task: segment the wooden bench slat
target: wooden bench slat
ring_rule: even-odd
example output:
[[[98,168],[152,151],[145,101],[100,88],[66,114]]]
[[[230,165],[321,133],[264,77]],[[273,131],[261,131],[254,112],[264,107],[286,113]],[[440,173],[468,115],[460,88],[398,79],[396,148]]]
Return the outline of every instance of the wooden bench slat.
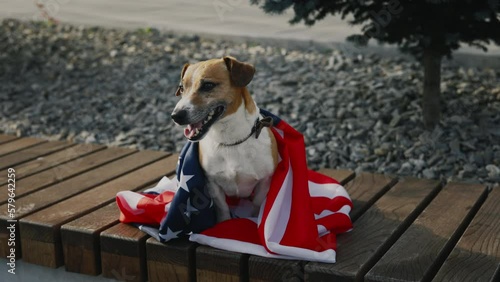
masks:
[[[16,211],[13,219],[19,219],[30,214],[82,192],[134,170],[165,156],[165,153],[149,151],[143,151],[139,154],[133,154],[104,165],[98,168],[53,185],[25,196],[20,199],[16,200]],[[11,219],[7,212],[7,205],[2,205],[0,212],[0,227],[6,227],[7,225],[7,220]],[[6,228],[0,229],[0,241],[3,241],[0,250],[5,252],[7,243],[3,238],[2,234],[6,234]],[[22,245],[26,244],[29,247],[30,240],[26,240],[17,250],[22,249]],[[18,235],[16,241],[23,240]],[[54,247],[48,243],[47,248]],[[22,256],[19,253],[18,257]]]
[[[495,272],[494,276],[492,280],[489,281],[491,282],[495,282],[500,281],[500,264],[499,264]]]
[[[295,260],[291,260],[273,259],[256,256],[251,255],[248,261],[249,273],[249,281],[255,282],[268,281],[304,281],[304,272],[303,268],[306,262],[302,261]]]
[[[150,282],[162,282],[167,280],[174,282],[183,282],[187,281],[192,282],[196,282],[196,277],[195,250],[198,245],[187,240],[187,238],[176,239],[163,244],[154,238],[150,238],[146,241],[147,255],[147,259],[148,277]]]
[[[241,281],[248,281],[248,261],[249,255],[245,254],[225,251],[206,246],[198,246],[196,249],[196,282],[227,281],[232,281],[236,282]]]
[[[28,148],[37,144],[43,143],[48,141],[42,139],[34,138],[26,137],[28,138],[22,138],[11,141],[0,145],[0,156],[13,153],[23,149]]]
[[[435,280],[438,281],[494,281],[495,271],[500,264],[500,189],[497,187],[492,190],[469,226],[437,274]]]
[[[304,274],[303,267],[306,263],[304,261],[296,260],[280,260],[251,255],[250,256],[248,262],[249,281],[304,281]],[[335,179],[344,186],[355,177],[354,171],[344,170],[322,169],[319,172]],[[379,188],[382,189],[392,180],[387,179]],[[356,184],[359,185],[359,179]],[[363,178],[367,181],[367,177]]]
[[[63,249],[64,264],[66,271],[80,273],[90,275],[99,275],[101,272],[101,265],[100,242],[99,234],[103,231],[117,224],[118,222],[119,209],[115,201],[106,206],[96,210],[64,225],[61,228],[61,237]]]
[[[17,136],[11,135],[0,134],[0,144],[6,143],[14,140],[18,138]]]
[[[34,192],[68,179],[77,175],[88,171],[102,165],[133,153],[137,151],[121,148],[110,148],[72,161],[52,168],[17,181],[16,182],[16,202],[21,201],[21,198]],[[0,204],[5,204],[8,198],[8,193],[0,193]]]
[[[327,168],[323,168],[317,171],[319,172],[332,178],[333,178],[343,185],[350,181],[355,177],[355,173],[353,171],[349,170],[336,170]]]
[[[353,231],[338,235],[337,240],[337,262],[333,264],[311,262],[305,265],[305,275],[306,281],[329,281],[336,280],[345,281],[362,280],[364,275],[391,245],[403,232],[438,192],[440,185],[438,181],[406,178],[401,180],[381,197],[356,220]]]
[[[366,275],[365,281],[430,281],[448,254],[468,222],[468,218],[473,215],[486,195],[486,187],[478,185],[451,183],[446,185],[437,196],[389,250]]]
[[[57,141],[53,142],[47,142],[41,143],[31,147],[9,154],[0,157],[0,170],[2,170],[11,167],[17,169],[16,165],[32,160],[38,157],[50,154],[75,145],[76,144],[69,143],[65,141]]]
[[[145,243],[150,236],[140,230],[136,227],[129,225],[120,223],[102,232],[100,236],[101,244],[101,264],[103,277],[113,278],[121,280],[119,276],[127,276],[125,281],[147,281],[147,275]]]
[[[77,145],[68,148],[61,151],[56,152],[46,156],[40,157],[34,160],[24,163],[16,165],[15,169],[16,171],[16,182],[23,178],[48,169],[89,154],[103,149],[106,147],[102,145],[84,144],[75,144]],[[3,173],[0,177],[0,185],[7,183],[7,175]]]
[[[41,265],[45,265],[49,262],[55,261],[55,266],[62,265],[64,261],[60,233],[60,226],[65,223],[94,210],[104,206],[115,200],[116,193],[123,190],[136,190],[157,182],[166,172],[170,173],[174,172],[177,161],[177,156],[172,156],[167,158],[160,160],[136,170],[63,201],[25,217],[20,222],[20,235],[23,241],[30,240],[33,247],[35,247],[37,242],[43,242],[52,243],[56,246],[52,249],[59,251],[55,253],[46,253],[43,260],[36,254],[27,250],[23,255],[24,260],[28,262]],[[118,217],[118,213],[114,216]],[[48,257],[52,259],[45,259]]]

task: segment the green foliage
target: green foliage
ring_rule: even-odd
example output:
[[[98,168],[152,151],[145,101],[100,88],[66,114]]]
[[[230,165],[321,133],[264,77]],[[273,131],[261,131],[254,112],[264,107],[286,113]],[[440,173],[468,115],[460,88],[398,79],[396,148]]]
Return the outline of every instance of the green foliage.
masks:
[[[500,46],[500,0],[360,0],[251,0],[252,4],[258,5],[267,13],[282,13],[291,7],[295,13],[289,22],[293,24],[303,22],[307,25],[311,25],[329,15],[341,15],[343,19],[349,14],[354,18],[348,22],[354,25],[362,25],[362,34],[351,35],[348,39],[362,45],[367,43],[372,38],[385,43],[397,44],[402,50],[413,54],[418,57],[424,49],[430,48],[442,56],[448,56],[463,43],[480,48],[486,51],[486,45],[492,42]]]

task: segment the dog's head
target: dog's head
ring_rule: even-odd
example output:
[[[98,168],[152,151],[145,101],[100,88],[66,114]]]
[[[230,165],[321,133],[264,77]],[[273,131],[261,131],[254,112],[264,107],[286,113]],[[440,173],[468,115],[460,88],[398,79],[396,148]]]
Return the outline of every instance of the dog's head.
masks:
[[[235,112],[241,103],[243,92],[252,79],[255,72],[255,68],[249,64],[237,61],[234,57],[224,57],[221,59],[214,59],[200,62],[191,65],[187,64],[183,67],[181,74],[181,80],[179,86],[175,95],[181,97],[170,117],[179,125],[185,125],[184,134],[190,141],[199,141],[204,137],[212,125],[221,119]]]

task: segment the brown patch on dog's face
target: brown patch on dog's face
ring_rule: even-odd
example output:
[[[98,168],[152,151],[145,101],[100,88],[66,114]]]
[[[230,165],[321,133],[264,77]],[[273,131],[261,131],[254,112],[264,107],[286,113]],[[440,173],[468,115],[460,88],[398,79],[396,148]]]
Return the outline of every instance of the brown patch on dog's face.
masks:
[[[182,71],[181,72],[181,83],[178,88],[175,94],[175,96],[179,96],[181,95],[183,91],[182,80],[186,71],[189,66],[189,65],[187,62],[183,67]]]
[[[242,88],[242,95],[245,105],[245,107],[248,113],[252,114],[256,112],[257,108],[249,92],[246,88]]]
[[[222,102],[227,105],[230,104],[233,92],[231,87],[229,74],[221,59],[213,59],[206,61],[200,62],[189,66],[185,71],[182,81],[183,88],[182,99],[188,99],[193,106],[197,108],[209,105],[216,101]]]

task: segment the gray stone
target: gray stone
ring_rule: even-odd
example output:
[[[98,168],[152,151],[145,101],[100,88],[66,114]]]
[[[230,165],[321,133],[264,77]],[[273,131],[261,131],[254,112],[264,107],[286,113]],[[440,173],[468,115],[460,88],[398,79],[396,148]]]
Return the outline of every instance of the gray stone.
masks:
[[[498,166],[491,164],[490,164],[486,166],[486,170],[488,171],[488,177],[493,178],[500,176],[500,168]]]
[[[436,178],[436,174],[434,170],[432,169],[424,169],[422,173],[424,177],[430,179],[434,179]]]
[[[400,173],[406,175],[410,174],[414,169],[414,168],[410,162],[404,162],[401,166],[397,173]]]
[[[457,154],[461,153],[460,148],[460,144],[458,140],[455,139],[449,142],[449,147],[451,151],[453,154]]]
[[[376,148],[374,149],[374,153],[379,156],[385,156],[388,152],[388,150],[381,147]]]
[[[418,159],[410,159],[410,162],[414,167],[417,172],[422,170],[426,165],[426,162],[424,160]]]

